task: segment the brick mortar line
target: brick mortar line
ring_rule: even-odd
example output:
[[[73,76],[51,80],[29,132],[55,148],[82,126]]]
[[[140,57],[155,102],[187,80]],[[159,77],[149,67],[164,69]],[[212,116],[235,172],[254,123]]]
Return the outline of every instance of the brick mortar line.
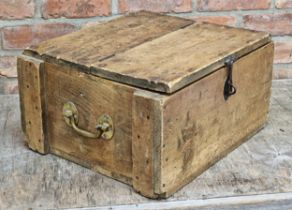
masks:
[[[3,39],[2,39],[1,26],[0,28],[0,52],[3,48]]]
[[[276,0],[271,0],[271,5],[273,9],[276,9],[276,5],[275,7],[276,3]]]
[[[274,64],[274,69],[276,70],[280,68],[284,68],[288,69],[292,71],[292,63],[277,63],[279,64],[275,63]]]
[[[41,0],[35,0],[35,17],[37,17],[41,18],[42,16],[42,12],[41,11],[43,3],[43,1]]]
[[[19,77],[9,77],[2,75],[0,75],[0,81],[3,80],[1,81],[5,80],[16,81],[19,80],[17,78]],[[1,93],[0,91],[0,95],[3,95]],[[1,87],[1,82],[0,85]]]
[[[228,16],[237,14],[246,15],[253,15],[276,14],[283,14],[292,13],[292,8],[290,9],[280,9],[268,8],[270,9],[266,9],[260,10],[261,9],[249,10],[239,10],[221,11],[199,11],[193,10],[192,12],[180,13],[167,13],[169,14],[184,17],[184,16],[195,15],[201,16],[216,15],[224,15]]]
[[[32,24],[49,23],[69,23],[77,25],[80,25],[89,21],[105,21],[110,20],[121,15],[117,13],[110,16],[101,16],[81,18],[66,18],[62,17],[60,18],[55,18],[43,19],[40,14],[38,14],[32,18],[21,19],[15,20],[0,20],[0,27],[7,27],[12,26]],[[198,16],[234,16],[239,18],[243,15],[255,15],[260,14],[258,15],[271,14],[283,14],[292,13],[292,9],[276,9],[272,8],[264,10],[242,10],[220,11],[204,11],[202,12],[196,11],[194,7],[192,12],[180,13],[167,13],[167,14],[181,17]],[[39,1],[38,2],[37,10],[41,11],[41,5]],[[112,2],[119,2],[116,0],[112,0]],[[113,11],[119,8],[112,8]],[[114,7],[115,3],[112,3],[112,7]],[[195,2],[195,0],[192,1]],[[119,11],[114,11],[117,12]]]
[[[192,0],[192,11],[196,11],[197,5],[197,0]]]
[[[71,19],[69,18],[59,18],[53,19],[55,18],[48,19],[44,19],[40,17],[30,18],[19,20],[0,20],[0,28],[15,26],[28,25],[32,25],[50,23],[69,23],[78,26],[80,26],[85,23],[92,21],[108,21],[115,18],[121,16],[119,15],[114,15],[110,16],[102,16],[86,18]]]
[[[275,41],[282,41],[280,42],[285,41],[292,41],[292,35],[290,36],[285,36],[287,35],[283,36],[274,36],[271,38]]]
[[[9,50],[3,49],[1,50],[0,51],[0,57],[9,56],[17,56],[21,54],[23,50],[19,50],[15,49],[16,50]]]
[[[116,15],[119,14],[119,5],[118,0],[112,0],[111,3],[112,15]]]

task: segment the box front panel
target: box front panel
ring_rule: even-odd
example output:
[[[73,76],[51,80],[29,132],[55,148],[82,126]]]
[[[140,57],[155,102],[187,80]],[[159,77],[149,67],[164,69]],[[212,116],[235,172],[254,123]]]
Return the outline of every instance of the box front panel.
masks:
[[[131,183],[132,171],[132,106],[133,88],[122,85],[80,72],[70,67],[63,67],[53,64],[45,63],[45,85],[47,101],[48,133],[48,138],[50,146],[50,151],[58,155],[92,169],[127,183]],[[77,132],[64,121],[63,105],[69,101],[74,104],[78,112],[78,127],[86,131],[93,133],[97,132],[98,119],[101,115],[106,114],[112,118],[114,125],[114,134],[111,140],[104,140],[100,138],[91,138],[85,137]]]
[[[164,103],[163,112],[163,137],[161,159],[161,185],[156,189],[156,193],[162,193],[166,192],[166,196],[176,191],[181,187],[191,181],[197,176],[242,143],[249,137],[263,127],[267,117],[269,105],[273,59],[273,44],[271,43],[241,58],[234,63],[233,68],[233,83],[237,90],[236,94],[225,100],[223,94],[224,86],[227,76],[227,69],[223,68],[176,93],[168,98]]]

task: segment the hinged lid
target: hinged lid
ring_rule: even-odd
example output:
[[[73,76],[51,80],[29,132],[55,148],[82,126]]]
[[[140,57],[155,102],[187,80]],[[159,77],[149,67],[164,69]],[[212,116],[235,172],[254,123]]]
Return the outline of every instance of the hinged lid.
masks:
[[[40,56],[45,60],[52,62],[60,60],[64,63],[76,64],[85,71],[94,75],[134,86],[160,92],[171,93],[199,79],[223,66],[226,59],[232,54],[236,59],[270,42],[270,36],[266,33],[209,24],[203,23],[197,23],[191,20],[158,14],[145,12],[138,12],[96,26],[85,28],[77,32],[43,42],[26,50],[25,53]]]

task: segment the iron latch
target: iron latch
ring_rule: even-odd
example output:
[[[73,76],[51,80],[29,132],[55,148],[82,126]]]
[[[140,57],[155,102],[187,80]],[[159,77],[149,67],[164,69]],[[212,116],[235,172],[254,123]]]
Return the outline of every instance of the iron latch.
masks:
[[[232,71],[233,73],[233,65],[236,60],[235,56],[229,56],[225,61],[225,65],[227,68],[227,77],[224,88],[224,99],[227,100],[228,98],[236,93],[236,89],[234,85],[233,84]]]

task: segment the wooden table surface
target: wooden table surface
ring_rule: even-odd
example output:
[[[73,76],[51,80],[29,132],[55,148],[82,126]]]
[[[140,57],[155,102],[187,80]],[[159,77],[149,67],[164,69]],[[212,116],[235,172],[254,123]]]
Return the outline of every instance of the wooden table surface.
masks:
[[[131,187],[91,171],[78,165],[52,155],[43,156],[33,152],[24,145],[24,136],[20,127],[20,117],[18,95],[0,95],[0,209],[47,209],[64,208],[72,209],[81,207],[85,210],[102,209],[226,209],[292,209],[292,80],[273,81],[273,91],[271,103],[271,113],[266,127],[256,135],[248,141],[204,173],[191,183],[168,199],[156,201],[147,199],[134,192]]]

